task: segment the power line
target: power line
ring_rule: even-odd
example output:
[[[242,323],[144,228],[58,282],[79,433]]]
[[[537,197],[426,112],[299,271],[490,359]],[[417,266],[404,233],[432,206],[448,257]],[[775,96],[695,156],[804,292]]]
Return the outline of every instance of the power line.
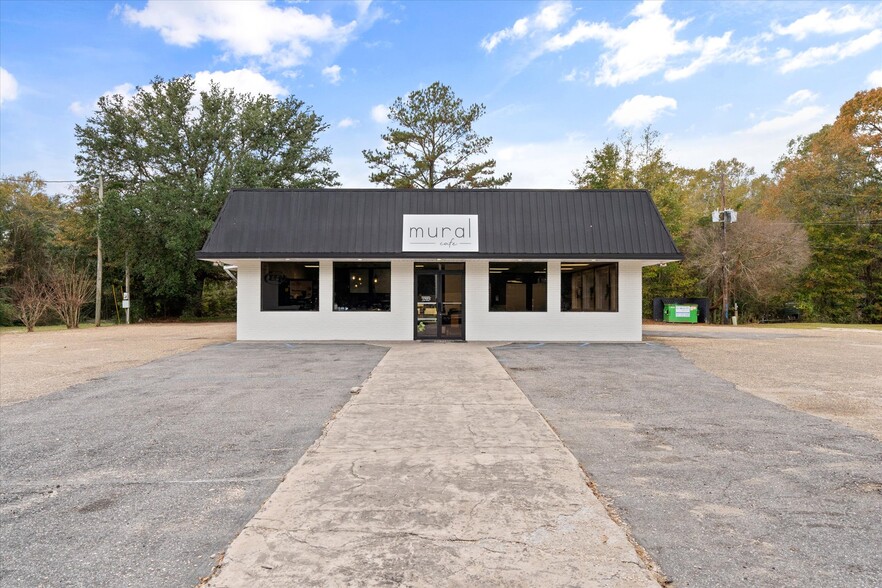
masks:
[[[806,222],[792,221],[772,221],[768,224],[781,225],[794,225],[805,226],[828,225],[854,225],[875,224],[882,223],[882,218],[878,219],[857,220],[845,221],[810,221]]]
[[[38,178],[36,181],[43,183],[77,183],[82,180],[43,180]],[[34,179],[26,176],[2,176],[0,179],[5,180],[22,181]]]

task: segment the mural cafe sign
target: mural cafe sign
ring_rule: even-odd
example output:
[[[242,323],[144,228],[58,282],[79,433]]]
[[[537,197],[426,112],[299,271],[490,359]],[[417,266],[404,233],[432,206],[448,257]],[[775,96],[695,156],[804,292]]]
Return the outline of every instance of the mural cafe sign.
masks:
[[[403,238],[402,251],[407,252],[478,252],[478,215],[403,215]]]

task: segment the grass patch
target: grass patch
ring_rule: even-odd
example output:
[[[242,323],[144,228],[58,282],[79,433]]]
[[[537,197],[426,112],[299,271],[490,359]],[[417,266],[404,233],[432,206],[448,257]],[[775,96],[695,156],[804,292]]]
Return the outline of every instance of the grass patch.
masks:
[[[35,332],[50,331],[58,331],[67,330],[66,326],[62,324],[57,325],[43,325],[35,327]],[[0,327],[0,334],[17,333],[23,333],[27,332],[25,326],[6,326],[4,327]],[[79,324],[80,329],[96,328],[93,322],[84,322]],[[115,322],[102,321],[101,328],[107,327],[116,326]]]
[[[178,318],[173,322],[190,323],[205,323],[228,322],[236,322],[236,316],[232,315],[228,316],[213,316],[197,317],[191,316]]]
[[[776,328],[799,329],[839,328],[840,329],[866,329],[882,331],[882,324],[848,324],[826,323],[803,323],[784,322],[780,323],[769,323],[749,324],[743,326],[748,326],[762,328]]]

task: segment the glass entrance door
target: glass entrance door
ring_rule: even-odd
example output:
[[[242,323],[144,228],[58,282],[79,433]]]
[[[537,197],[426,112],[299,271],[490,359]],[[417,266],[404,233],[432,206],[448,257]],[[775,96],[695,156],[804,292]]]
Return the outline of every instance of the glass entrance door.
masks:
[[[441,320],[440,325],[442,338],[459,339],[464,339],[464,326],[463,322],[464,316],[463,312],[464,308],[463,300],[464,292],[464,275],[455,273],[443,273],[439,275],[441,283]]]
[[[464,306],[464,263],[416,263],[415,268],[415,339],[465,339]]]
[[[439,337],[438,286],[440,276],[436,273],[416,273],[416,312],[415,339],[434,339]]]

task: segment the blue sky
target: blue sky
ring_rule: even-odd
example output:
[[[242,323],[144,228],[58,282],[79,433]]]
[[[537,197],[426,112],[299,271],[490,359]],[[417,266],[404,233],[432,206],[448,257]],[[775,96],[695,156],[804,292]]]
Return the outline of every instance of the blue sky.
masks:
[[[331,125],[320,142],[333,148],[333,162],[345,187],[370,186],[360,150],[379,146],[385,107],[397,97],[437,80],[451,86],[466,103],[482,102],[488,109],[477,130],[494,138],[492,150],[500,172],[513,172],[513,187],[568,188],[571,173],[592,149],[626,129],[638,130],[648,122],[661,133],[673,160],[685,166],[704,166],[716,159],[736,157],[765,172],[784,151],[788,140],[833,121],[840,105],[857,91],[882,85],[882,3],[878,2],[455,2],[201,2],[26,2],[2,0],[0,8],[0,173],[13,176],[33,169],[49,180],[75,180],[75,124],[83,124],[102,93],[129,93],[154,78],[192,74],[203,86],[211,79],[242,91],[293,94],[307,103]]]

